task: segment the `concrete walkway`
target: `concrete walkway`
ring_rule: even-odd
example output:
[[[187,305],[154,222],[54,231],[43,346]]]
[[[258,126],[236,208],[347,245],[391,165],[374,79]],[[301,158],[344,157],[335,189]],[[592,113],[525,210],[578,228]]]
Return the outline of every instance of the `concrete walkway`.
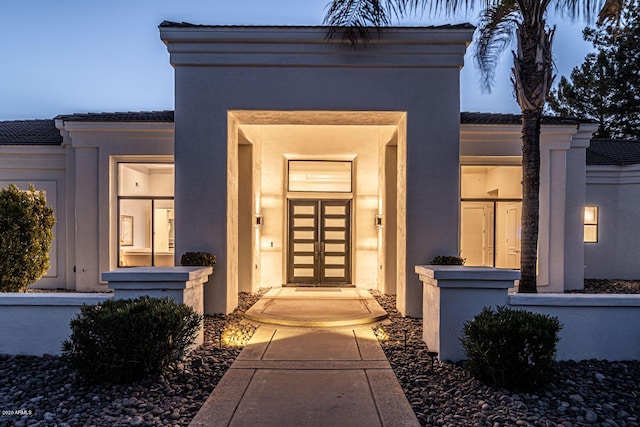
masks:
[[[368,427],[381,426],[420,426],[370,326],[344,327],[297,327],[262,324],[221,380],[190,425],[195,426],[332,426]],[[352,304],[337,304],[345,309],[345,316],[348,320],[363,305],[356,299],[350,299]],[[332,322],[338,317],[334,296],[325,300]],[[308,300],[322,300],[322,292],[309,293]],[[287,307],[287,318],[294,315]],[[303,300],[299,307],[306,307]]]

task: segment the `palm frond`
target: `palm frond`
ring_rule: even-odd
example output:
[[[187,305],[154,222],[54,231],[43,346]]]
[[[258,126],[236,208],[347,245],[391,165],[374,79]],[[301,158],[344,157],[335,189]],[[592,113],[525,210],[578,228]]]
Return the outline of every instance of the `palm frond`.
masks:
[[[605,0],[604,3],[600,0],[555,0],[555,11],[563,16],[571,18],[582,18],[589,22],[593,22],[593,16],[598,16],[597,24],[602,25],[606,23],[611,23],[618,25],[623,10],[627,4],[627,0]]]
[[[515,30],[519,24],[521,18],[519,4],[514,0],[503,0],[487,6],[480,15],[478,26],[475,36],[475,41],[476,45],[474,58],[477,66],[481,73],[481,81],[483,89],[490,91],[494,81],[495,71],[501,55],[504,51],[511,43],[515,34]]]
[[[380,27],[391,25],[391,16],[394,9],[390,9],[388,0],[384,4],[379,0],[333,0],[329,6],[323,22],[331,27],[328,33],[328,38],[335,39],[340,32],[342,36],[342,41],[356,47],[360,43],[365,43],[371,38],[370,27],[375,27],[379,31]]]
[[[397,20],[410,15],[420,15],[427,12],[431,15],[436,15],[443,12],[448,15],[464,10],[473,10],[473,0],[332,0],[328,7],[323,23],[331,27],[328,34],[328,39],[334,39],[341,35],[342,41],[354,47],[360,44],[365,44],[371,39],[371,31],[374,27],[376,31],[380,35],[381,28],[392,25],[393,20]]]
[[[603,6],[598,15],[598,25],[602,25],[609,22],[615,25],[619,25],[623,10],[626,2],[623,0],[606,0]]]

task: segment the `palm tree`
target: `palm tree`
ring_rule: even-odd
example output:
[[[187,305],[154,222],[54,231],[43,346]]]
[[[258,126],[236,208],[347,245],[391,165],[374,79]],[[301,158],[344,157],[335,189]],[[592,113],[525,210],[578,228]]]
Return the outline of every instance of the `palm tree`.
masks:
[[[552,0],[483,0],[476,40],[475,60],[482,74],[485,86],[489,89],[493,81],[493,73],[500,55],[510,44],[515,34],[517,43],[514,59],[512,80],[517,100],[522,112],[522,161],[523,179],[522,183],[521,274],[519,293],[537,293],[536,278],[537,249],[539,214],[540,152],[540,127],[544,106],[553,81],[552,41],[555,29],[548,26],[545,17]],[[361,42],[365,44],[370,37],[369,28],[376,28],[380,36],[382,27],[390,25],[394,17],[399,18],[416,12],[446,13],[450,15],[462,11],[468,12],[473,10],[474,2],[469,0],[364,0],[331,0],[324,22],[331,26],[329,37],[334,38],[341,32],[344,41],[354,46]],[[555,10],[572,17],[583,16],[588,18],[599,9],[599,21],[618,21],[627,0],[606,0],[602,5],[596,0],[554,0]]]

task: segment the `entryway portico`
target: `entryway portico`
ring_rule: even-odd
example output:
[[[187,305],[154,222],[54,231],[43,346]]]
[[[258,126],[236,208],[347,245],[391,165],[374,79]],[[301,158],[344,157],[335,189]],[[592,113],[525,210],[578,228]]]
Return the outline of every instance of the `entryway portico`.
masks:
[[[343,266],[351,268],[350,284],[397,294],[399,310],[405,315],[421,315],[421,286],[410,267],[438,254],[458,253],[459,165],[459,70],[474,28],[466,25],[437,28],[389,28],[383,39],[373,40],[367,48],[357,50],[326,40],[327,27],[223,27],[165,23],[160,26],[162,40],[167,44],[176,78],[175,163],[176,254],[191,250],[205,250],[218,255],[217,271],[205,292],[206,312],[230,312],[237,304],[237,291],[288,283],[289,256],[289,200],[350,200],[350,251],[330,251],[335,267],[341,255]],[[342,161],[351,163],[353,191],[303,195],[287,186],[291,161]]]

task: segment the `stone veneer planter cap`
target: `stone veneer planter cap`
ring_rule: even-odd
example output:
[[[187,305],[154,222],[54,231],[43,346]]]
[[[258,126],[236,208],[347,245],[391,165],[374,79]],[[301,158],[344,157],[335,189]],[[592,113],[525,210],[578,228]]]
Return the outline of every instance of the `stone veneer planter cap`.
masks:
[[[157,282],[168,281],[172,282],[179,281],[188,281],[196,279],[205,275],[210,275],[214,272],[212,267],[186,266],[178,266],[174,267],[137,267],[116,269],[116,270],[102,273],[102,280],[110,282]]]
[[[445,265],[419,265],[414,267],[416,273],[427,278],[438,280],[462,280],[485,281],[512,281],[521,279],[519,270],[500,269],[489,267],[472,267]]]

